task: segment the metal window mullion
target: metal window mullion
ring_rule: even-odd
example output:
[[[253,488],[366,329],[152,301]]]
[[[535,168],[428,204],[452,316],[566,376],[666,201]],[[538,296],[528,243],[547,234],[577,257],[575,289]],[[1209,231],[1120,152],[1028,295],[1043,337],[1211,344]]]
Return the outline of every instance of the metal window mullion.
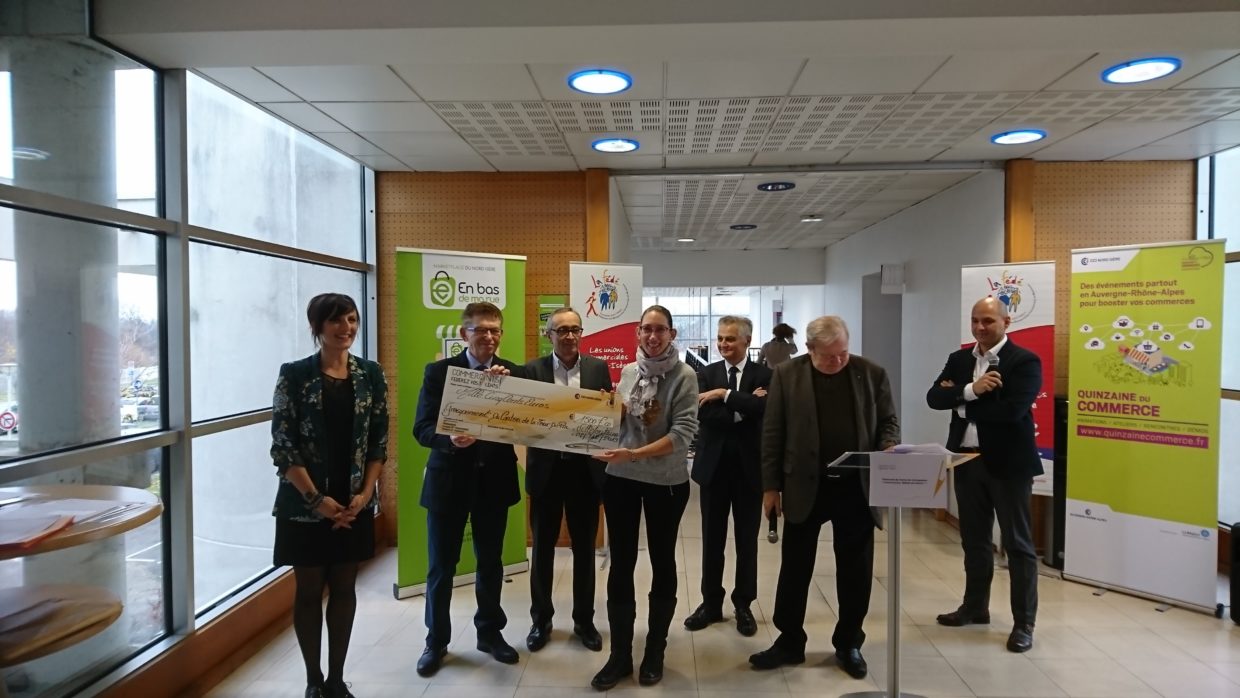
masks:
[[[377,294],[379,286],[377,275],[377,239],[375,173],[369,168],[362,168],[362,176],[363,218],[362,222],[363,259],[368,268],[364,275],[363,290],[364,322],[363,345],[366,358],[377,361],[379,357],[378,311]]]
[[[187,634],[195,628],[193,531],[192,442],[189,428],[192,423],[190,370],[190,301],[189,294],[188,181],[187,71],[178,69],[163,71],[163,144],[165,209],[167,218],[176,224],[176,229],[165,241],[165,296],[167,335],[167,397],[164,402],[169,428],[184,436],[167,451],[164,492],[168,513],[165,519],[164,549],[166,557],[165,588],[170,633]]]
[[[123,228],[145,232],[169,234],[175,229],[175,224],[163,219],[108,206],[78,200],[0,183],[0,205],[18,210],[72,220],[90,224]]]
[[[365,262],[312,251],[211,229],[187,224],[184,229],[188,238],[196,242],[200,242],[245,252],[250,252],[299,262],[303,262],[332,267],[351,271],[366,272],[370,270],[370,266]]]
[[[137,454],[175,444],[183,436],[177,431],[160,431],[147,434],[136,435],[85,446],[78,446],[62,451],[41,454],[4,463],[2,469],[5,481],[18,481],[71,468],[80,467],[119,457]]]
[[[190,440],[248,426],[271,421],[272,417],[272,408],[266,408],[251,412],[199,422],[190,426]]]

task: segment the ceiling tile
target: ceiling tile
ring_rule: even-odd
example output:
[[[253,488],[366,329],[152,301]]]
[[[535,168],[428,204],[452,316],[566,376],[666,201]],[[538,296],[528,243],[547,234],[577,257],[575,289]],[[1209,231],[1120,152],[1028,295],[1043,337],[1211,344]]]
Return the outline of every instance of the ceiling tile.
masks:
[[[354,131],[396,132],[403,131],[450,131],[451,127],[447,124],[426,104],[414,102],[319,102],[316,106]]]
[[[907,100],[907,95],[888,95],[864,94],[845,96],[800,96],[786,99],[784,108],[779,114],[765,138],[761,148],[763,153],[779,153],[789,151],[827,151],[837,149],[850,149],[857,146]]]
[[[357,134],[350,132],[319,132],[314,135],[347,154],[357,156],[387,155],[385,151]]]
[[[667,168],[711,168],[744,167],[748,166],[753,157],[752,153],[743,152],[739,153],[718,153],[687,155],[676,155],[668,154],[665,159]]]
[[[484,157],[544,156],[571,156],[570,151],[544,103],[535,101],[505,102],[435,102],[430,105],[442,119]]]
[[[541,97],[533,80],[524,64],[415,64],[391,66],[425,101],[482,101],[537,100]]]
[[[667,84],[666,97],[673,99],[766,96],[783,96],[789,92],[804,62],[802,59],[672,61],[667,63]]]
[[[1240,120],[1221,120],[1206,123],[1172,135],[1155,142],[1152,146],[1168,146],[1183,145],[1206,146],[1220,145],[1227,146],[1240,143]]]
[[[899,56],[878,55],[874,56],[845,56],[809,59],[792,90],[792,95],[815,95],[898,94],[911,93],[929,77],[949,57],[945,55],[933,56]]]
[[[945,149],[941,147],[934,146],[919,148],[858,148],[847,154],[840,162],[844,163],[900,162],[920,162],[929,161]]]
[[[998,127],[1002,124],[1019,124],[1023,127],[1046,127],[1051,124],[1077,124],[1081,127],[1097,122],[1136,106],[1150,99],[1156,94],[1148,91],[1078,91],[1074,92],[1042,92],[1033,94],[1007,112],[994,123],[996,133],[1010,129]]]
[[[486,158],[498,171],[576,171],[580,169],[575,159],[571,156],[529,156],[525,155],[517,156],[503,156],[491,155]]]
[[[627,198],[631,195],[656,195],[660,197],[660,201],[662,201],[663,189],[663,177],[657,178],[617,177],[622,196]]]
[[[592,100],[556,100],[545,103],[555,120],[555,124],[562,131],[598,132],[617,131],[660,130],[664,127],[664,103],[659,100],[632,100],[626,99]]]
[[[276,67],[259,67],[258,70],[279,83],[306,101],[337,101],[348,102],[416,100],[417,96],[385,65],[335,65],[330,66]]]
[[[466,156],[403,156],[400,160],[416,171],[495,171],[493,167],[483,158],[476,154]]]
[[[1013,120],[1006,115],[985,126],[950,148],[934,157],[934,161],[1005,160],[1026,157],[1035,152],[1085,129],[1097,122],[1087,121],[1051,121],[1035,120],[1025,121]],[[1032,143],[1012,145],[999,145],[989,141],[992,136],[1004,132],[1027,128],[1038,128],[1047,132],[1047,138]]]
[[[372,132],[366,131],[359,134],[380,147],[389,154],[399,157],[409,156],[445,156],[472,155],[476,154],[473,148],[455,133],[442,131],[420,132],[415,131],[403,132]]]
[[[740,154],[751,155],[760,145],[782,107],[783,99],[777,97],[719,99],[683,99],[667,100],[665,114],[666,122],[665,153],[672,155]]]
[[[1154,94],[1148,99],[1111,118],[1111,120],[1119,122],[1139,122],[1205,120],[1222,117],[1240,109],[1240,89],[1225,89],[1221,90],[1169,90]]]
[[[604,155],[608,157],[614,157],[619,156],[622,160],[625,156],[634,155],[642,156],[655,155],[663,156],[663,133],[659,131],[617,131],[592,133],[570,132],[563,133],[564,141],[572,152],[579,158],[583,156]],[[604,154],[593,150],[591,144],[603,138],[625,138],[635,140],[639,143],[639,149],[630,153],[616,154]]]
[[[236,68],[204,68],[196,71],[253,102],[292,102],[301,101],[299,97],[290,92],[268,77],[249,67],[240,67]]]
[[[412,168],[399,160],[388,155],[366,155],[364,156],[358,156],[357,159],[376,171],[408,171]]]
[[[1130,53],[1109,52],[1099,53],[1044,89],[1051,90],[1162,90],[1171,88],[1228,59],[1237,53],[1233,50],[1182,51],[1170,50],[1150,50]],[[1112,85],[1101,80],[1101,72],[1114,65],[1143,58],[1174,55],[1182,60],[1182,68],[1175,73],[1160,79],[1147,82],[1123,85]]]
[[[622,202],[626,206],[642,207],[649,206],[662,206],[662,194],[661,187],[658,194],[629,194],[622,188],[620,194]]]
[[[937,149],[926,158],[955,145],[986,124],[1003,115],[1028,97],[1028,93],[962,93],[958,94],[916,94],[909,97],[863,140],[860,148],[844,161],[873,161],[875,151],[888,150],[922,152]],[[893,155],[892,161],[901,161]]]
[[[310,132],[323,131],[342,131],[342,125],[309,104],[302,102],[280,103],[267,103],[260,105],[293,125]]]
[[[955,54],[916,91],[925,93],[948,92],[1000,92],[1041,90],[1091,57],[1091,52],[1061,53],[1013,50],[1000,52],[971,52]]]
[[[1117,161],[1138,160],[1194,160],[1214,154],[1233,146],[1224,145],[1181,144],[1177,145],[1153,145],[1137,148],[1108,159]]]
[[[661,169],[664,165],[664,159],[662,155],[648,155],[630,153],[624,154],[604,154],[591,151],[587,154],[575,154],[575,158],[580,168],[637,169]]]
[[[1237,56],[1196,76],[1177,85],[1175,89],[1211,89],[1240,88],[1240,56]]]
[[[630,100],[659,99],[664,96],[663,85],[663,63],[655,61],[635,61],[618,64],[605,64],[532,63],[528,66],[540,93],[547,100],[607,100],[609,96],[585,94],[572,89],[567,84],[568,77],[577,71],[598,68],[618,70],[633,77],[633,85],[627,90],[612,97],[616,99]]]
[[[1196,125],[1201,122],[1177,122],[1125,123],[1108,120],[1077,133],[1034,153],[1033,158],[1040,160],[1104,160],[1137,148]]]
[[[797,166],[834,164],[839,162],[841,158],[850,151],[846,147],[832,150],[808,150],[788,152],[760,152],[754,156],[752,164],[756,166]]]

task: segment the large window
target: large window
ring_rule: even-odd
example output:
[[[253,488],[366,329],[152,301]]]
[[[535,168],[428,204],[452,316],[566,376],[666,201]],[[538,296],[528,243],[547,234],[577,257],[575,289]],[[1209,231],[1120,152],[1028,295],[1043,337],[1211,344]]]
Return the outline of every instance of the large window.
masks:
[[[1240,194],[1240,148],[1235,148],[1205,159],[1202,163],[1203,188],[1208,194],[1204,224],[1199,230],[1199,238],[1226,239],[1225,248],[1227,252],[1225,272],[1222,365],[1221,383],[1223,388],[1220,407],[1219,520],[1228,526],[1240,520],[1240,403]]]
[[[661,304],[671,312],[678,331],[677,344],[680,349],[695,353],[708,363],[721,360],[716,347],[717,323],[726,314],[748,317],[754,325],[750,352],[754,356],[764,343],[772,338],[771,330],[777,323],[788,323],[797,330],[797,345],[803,351],[800,335],[809,321],[823,314],[823,288],[820,284],[799,286],[749,287],[655,287],[644,289],[643,305]]]

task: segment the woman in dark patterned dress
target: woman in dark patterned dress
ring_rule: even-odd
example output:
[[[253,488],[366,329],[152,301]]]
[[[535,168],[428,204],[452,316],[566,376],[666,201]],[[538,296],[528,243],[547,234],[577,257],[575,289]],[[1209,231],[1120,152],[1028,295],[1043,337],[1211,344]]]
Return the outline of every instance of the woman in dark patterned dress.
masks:
[[[348,295],[329,293],[312,298],[306,310],[311,332],[319,351],[303,359],[282,365],[274,393],[271,454],[280,478],[273,514],[276,518],[274,565],[292,565],[296,582],[293,624],[307,672],[306,698],[353,698],[342,678],[356,607],[355,583],[359,562],[374,556],[374,517],[377,507],[377,480],[386,456],[388,431],[387,384],[380,365],[349,353],[359,327],[357,306]],[[324,611],[322,601],[324,588],[329,594],[326,610],[328,637],[328,675],[324,680],[319,663]]]

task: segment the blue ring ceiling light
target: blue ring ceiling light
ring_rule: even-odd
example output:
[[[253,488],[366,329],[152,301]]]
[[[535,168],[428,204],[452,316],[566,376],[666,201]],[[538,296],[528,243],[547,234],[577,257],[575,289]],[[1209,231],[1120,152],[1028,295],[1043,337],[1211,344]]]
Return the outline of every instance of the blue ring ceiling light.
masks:
[[[734,224],[730,226],[731,230],[743,231],[756,229],[758,225],[752,224]]]
[[[568,77],[568,84],[572,89],[589,94],[614,94],[622,92],[630,88],[633,81],[629,75],[615,70],[595,69],[577,71]]]
[[[758,190],[766,192],[779,192],[793,189],[796,185],[792,182],[768,182],[757,185]]]
[[[1101,78],[1104,82],[1112,84],[1129,84],[1145,82],[1164,77],[1178,71],[1182,64],[1180,59],[1173,57],[1153,57],[1130,61],[1109,67],[1101,73]]]
[[[1034,129],[1022,129],[998,133],[990,137],[991,142],[1000,145],[1017,145],[1031,143],[1044,139],[1047,135],[1045,131]]]
[[[626,153],[634,151],[640,147],[638,141],[625,138],[605,138],[594,141],[590,146],[596,151],[606,153]]]

